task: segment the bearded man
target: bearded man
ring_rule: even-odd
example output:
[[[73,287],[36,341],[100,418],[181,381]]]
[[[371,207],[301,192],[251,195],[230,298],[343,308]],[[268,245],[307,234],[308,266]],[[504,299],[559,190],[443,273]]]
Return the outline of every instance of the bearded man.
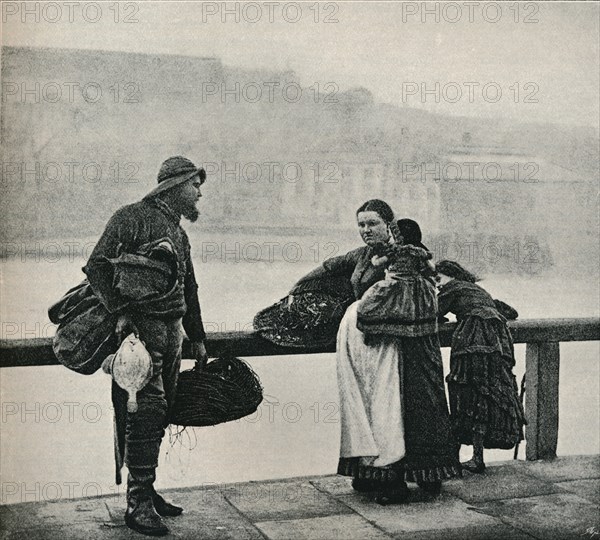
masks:
[[[197,292],[198,288],[191,259],[189,239],[180,224],[181,216],[194,223],[199,215],[197,205],[207,173],[184,157],[176,156],[164,161],[158,175],[158,186],[140,201],[121,208],[111,218],[84,269],[92,289],[110,313],[118,315],[116,333],[122,339],[132,331],[140,338],[152,358],[153,368],[151,381],[137,393],[138,409],[136,413],[127,413],[127,394],[113,382],[112,394],[115,411],[117,442],[115,452],[117,464],[117,483],[120,483],[120,470],[124,462],[128,467],[126,525],[143,534],[158,536],[168,534],[168,529],[160,516],[178,516],[182,509],[165,501],[154,489],[160,446],[168,420],[169,408],[173,401],[181,361],[182,327],[191,343],[192,356],[202,363],[206,362],[205,338]],[[168,291],[143,299],[138,296],[147,284],[143,272],[137,274],[136,259],[158,247],[173,260],[173,279]]]

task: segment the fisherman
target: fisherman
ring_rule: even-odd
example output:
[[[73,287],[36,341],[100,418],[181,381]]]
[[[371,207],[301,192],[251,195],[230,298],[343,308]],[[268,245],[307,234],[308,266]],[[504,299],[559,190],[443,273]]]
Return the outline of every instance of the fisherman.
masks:
[[[158,185],[140,201],[120,208],[111,218],[90,257],[84,271],[94,292],[110,313],[117,315],[116,333],[121,339],[133,332],[144,344],[152,359],[153,373],[149,383],[137,393],[138,409],[136,413],[127,413],[127,394],[113,382],[112,394],[116,420],[117,443],[115,452],[117,463],[117,482],[120,482],[120,469],[124,462],[128,467],[126,524],[132,529],[147,535],[160,536],[170,532],[160,516],[179,516],[183,509],[165,501],[154,489],[160,446],[168,420],[168,412],[174,396],[181,361],[182,325],[191,343],[192,356],[201,363],[206,363],[205,337],[188,237],[180,224],[181,216],[194,223],[199,215],[197,205],[207,173],[184,157],[176,156],[164,161],[158,174]],[[170,255],[174,262],[172,287],[142,299],[145,290],[151,290],[155,284],[149,282],[156,277],[149,271],[161,265],[136,267],[137,262],[146,260],[139,253]]]

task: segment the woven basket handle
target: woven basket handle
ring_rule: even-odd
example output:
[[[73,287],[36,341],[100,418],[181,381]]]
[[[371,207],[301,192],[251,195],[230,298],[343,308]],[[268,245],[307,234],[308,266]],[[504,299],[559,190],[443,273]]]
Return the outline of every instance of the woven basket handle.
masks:
[[[204,371],[208,362],[207,360],[200,360],[196,359],[195,361],[194,370],[195,371],[200,373]]]
[[[201,372],[205,370],[208,359],[202,360],[198,360],[197,356],[200,356],[199,351],[198,351],[194,348],[192,348],[192,355],[196,357],[196,358],[193,359],[195,360],[194,371],[199,372]]]

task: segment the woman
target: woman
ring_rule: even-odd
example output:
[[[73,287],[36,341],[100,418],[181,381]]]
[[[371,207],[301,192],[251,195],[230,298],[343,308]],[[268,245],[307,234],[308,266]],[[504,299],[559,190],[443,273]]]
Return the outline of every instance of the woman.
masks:
[[[297,287],[301,289],[304,282],[326,275],[350,279],[356,301],[348,308],[340,324],[337,343],[337,361],[342,431],[338,474],[353,476],[353,486],[357,491],[376,491],[379,504],[404,501],[408,494],[407,481],[416,482],[424,489],[433,493],[439,492],[442,480],[460,474],[457,447],[451,436],[448,411],[444,388],[441,354],[437,333],[414,337],[371,336],[365,342],[365,336],[357,327],[357,302],[371,286],[385,277],[383,265],[376,266],[372,262],[390,240],[389,225],[395,217],[387,202],[375,199],[366,202],[357,210],[357,220],[360,234],[366,245],[341,256],[331,258],[298,282]]]
[[[458,324],[453,336],[450,363],[450,372],[447,378],[453,430],[460,444],[473,445],[473,458],[461,465],[472,473],[483,473],[485,469],[484,448],[511,449],[523,439],[524,412],[518,394],[517,384],[512,370],[515,363],[512,338],[501,310],[516,318],[517,312],[505,304],[495,300],[482,288],[476,284],[477,278],[456,262],[444,260],[436,264],[439,293],[439,313],[441,317],[450,311],[456,315]]]

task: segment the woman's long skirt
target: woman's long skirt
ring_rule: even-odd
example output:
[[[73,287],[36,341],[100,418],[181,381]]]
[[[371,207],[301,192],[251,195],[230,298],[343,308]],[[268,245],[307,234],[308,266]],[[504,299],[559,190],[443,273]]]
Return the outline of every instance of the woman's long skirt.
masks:
[[[441,353],[437,334],[412,338],[384,337],[370,337],[365,344],[365,335],[356,327],[357,303],[353,303],[348,309],[342,320],[338,334],[337,361],[342,433],[338,474],[379,481],[383,484],[403,481],[432,482],[460,475],[457,444],[452,437],[444,385]]]

